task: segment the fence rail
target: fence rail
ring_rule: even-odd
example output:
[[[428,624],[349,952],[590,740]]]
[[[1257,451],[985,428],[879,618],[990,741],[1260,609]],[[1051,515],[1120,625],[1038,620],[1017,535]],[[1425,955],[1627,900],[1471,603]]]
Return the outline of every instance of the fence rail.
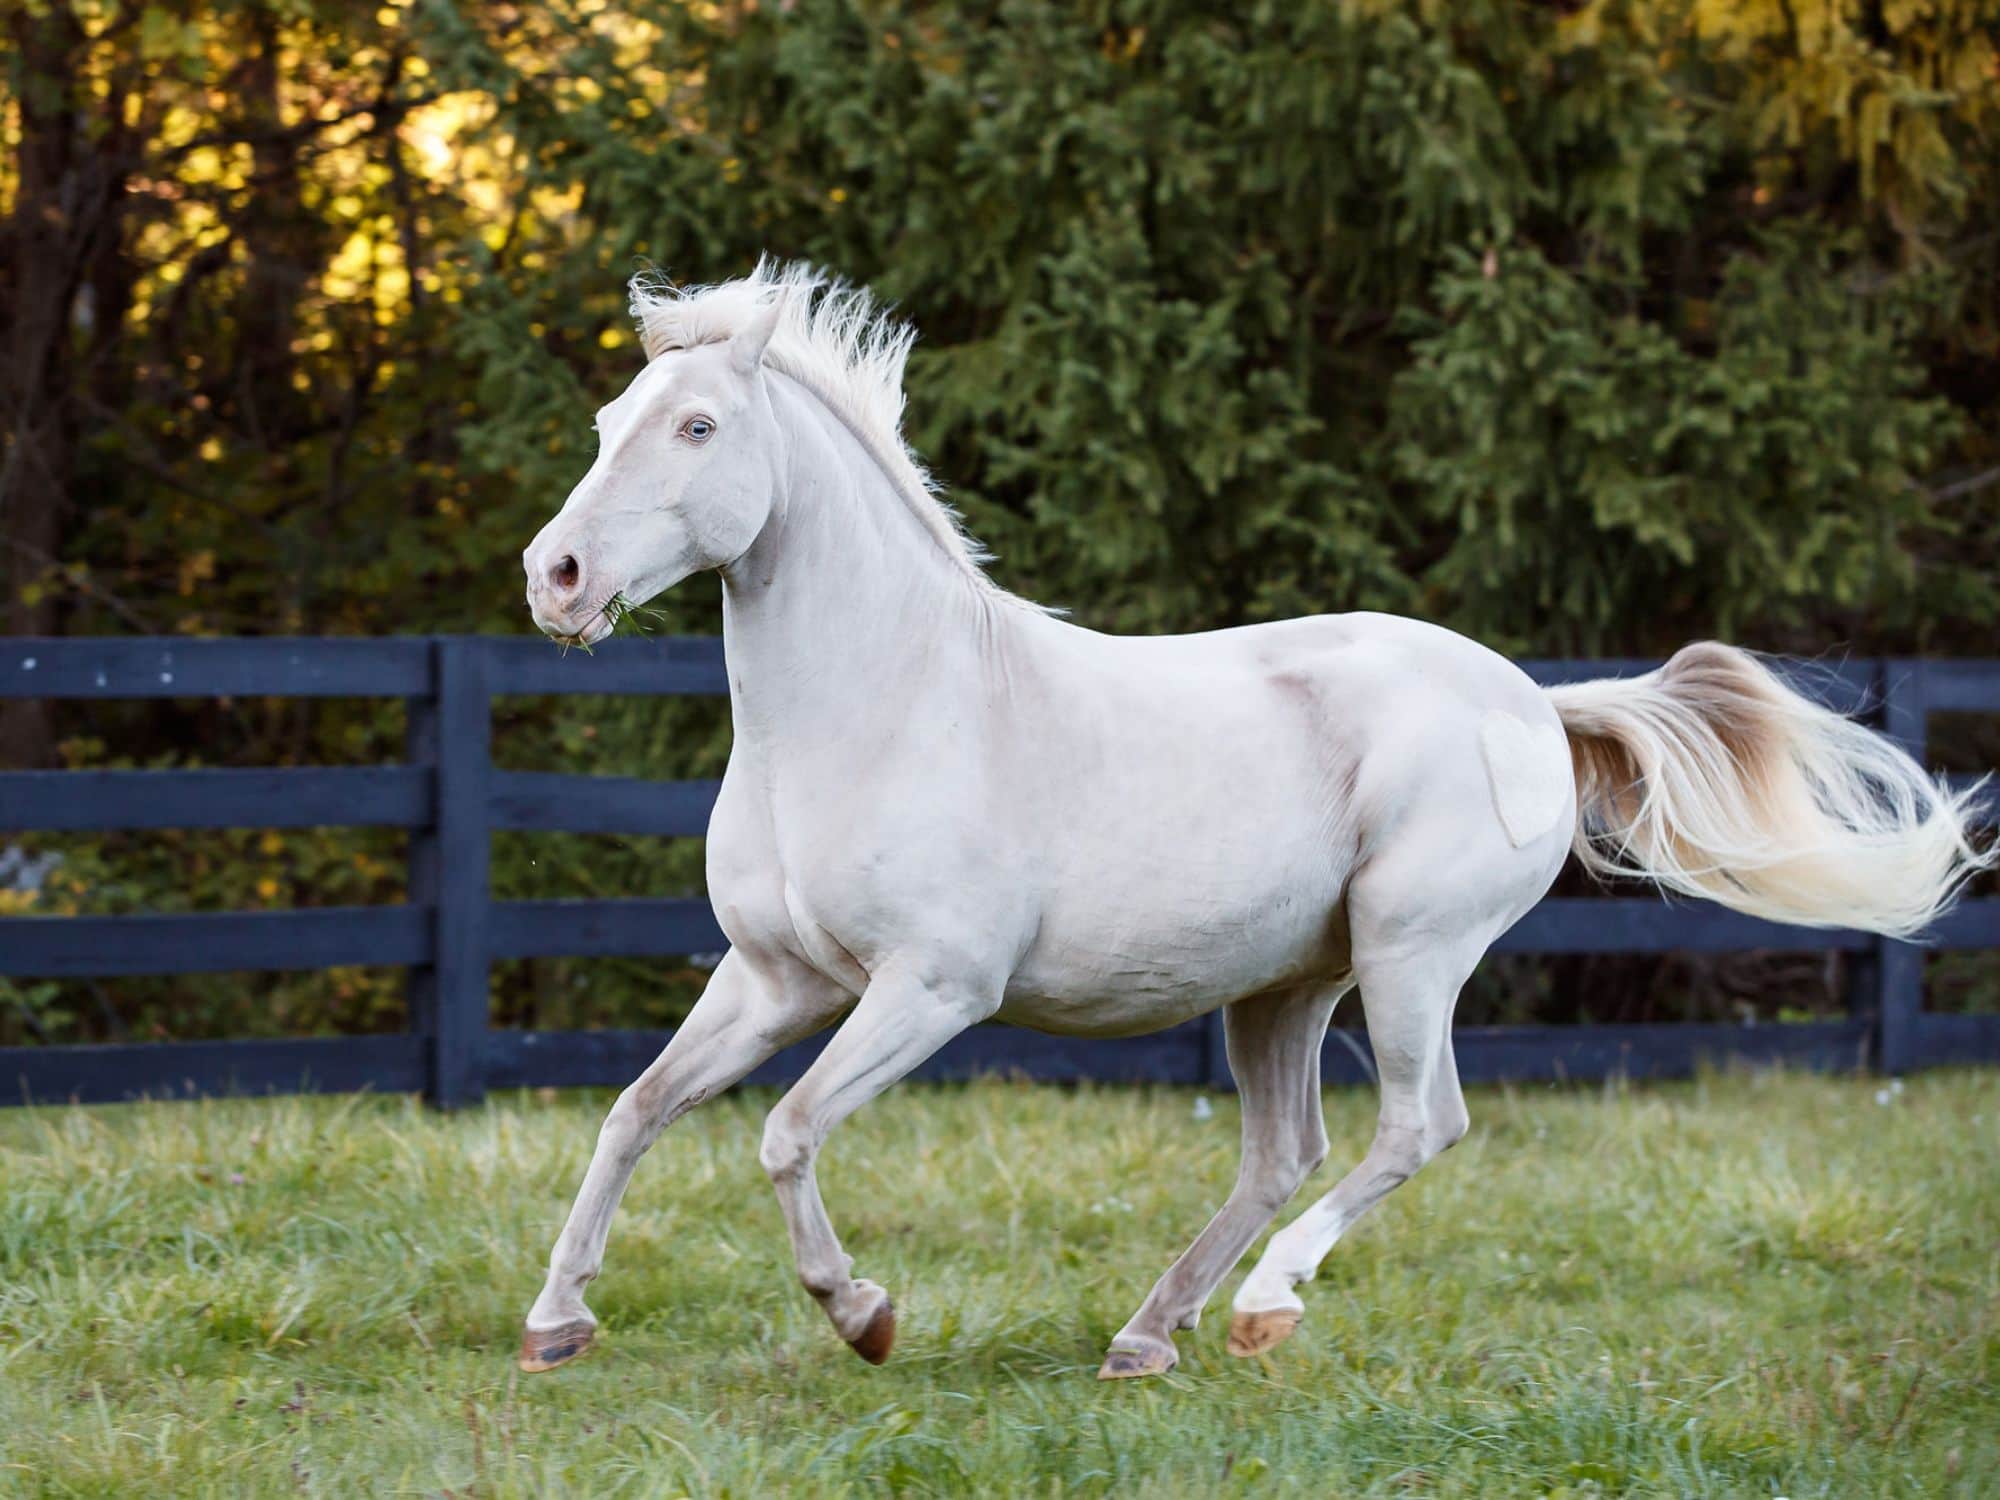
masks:
[[[495,830],[702,835],[718,783],[499,771],[490,762],[492,698],[530,694],[720,695],[728,690],[720,643],[706,637],[623,641],[563,657],[533,638],[414,637],[386,639],[15,639],[0,643],[0,698],[403,697],[409,706],[405,764],[393,766],[160,771],[0,771],[0,831],[369,826],[411,830],[407,905],[197,914],[0,918],[0,975],[62,977],[402,965],[409,970],[410,1028],[404,1035],[0,1048],[0,1103],[270,1091],[419,1090],[440,1107],[473,1102],[489,1088],[626,1083],[665,1045],[666,1031],[531,1032],[489,1026],[489,966],[497,960],[542,956],[677,955],[718,950],[726,943],[706,902],[692,899],[493,901],[488,888],[489,839]],[[1859,959],[1846,1019],[1802,1025],[1577,1025],[1458,1029],[1457,1060],[1466,1081],[1683,1075],[1706,1057],[1899,1072],[1951,1062],[2000,1062],[2000,1015],[1941,1015],[1924,1011],[1922,949],[1861,933],[1790,928],[1706,905],[1612,898],[1547,900],[1500,940],[1496,952],[1548,954],[1836,950]],[[1121,1042],[1052,1037],[1001,1026],[980,1027],[949,1044],[917,1076],[948,1078],[1001,1069],[1040,1078],[1228,1084],[1218,1017]],[[1800,685],[1843,711],[1874,710],[1882,727],[1922,759],[1932,711],[2000,712],[2000,661],[1855,660],[1800,676]],[[2000,949],[2000,898],[1964,901],[1933,935],[1940,949]],[[1647,660],[1560,660],[1523,663],[1544,684],[1648,671]],[[1331,1036],[1322,1061],[1330,1082],[1365,1077],[1366,1047]],[[782,1082],[800,1074],[820,1045],[811,1041],[774,1056],[749,1081]]]

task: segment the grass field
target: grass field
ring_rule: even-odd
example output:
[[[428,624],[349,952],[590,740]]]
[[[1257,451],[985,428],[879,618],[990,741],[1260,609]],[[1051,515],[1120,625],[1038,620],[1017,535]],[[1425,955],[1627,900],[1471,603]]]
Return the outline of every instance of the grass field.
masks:
[[[1926,1075],[1891,1094],[1876,1080],[1738,1074],[1658,1089],[1474,1091],[1472,1136],[1384,1204],[1328,1260],[1297,1338],[1257,1362],[1224,1354],[1229,1282],[1167,1379],[1105,1385],[1092,1378],[1108,1338],[1221,1197],[1234,1170],[1235,1102],[1178,1091],[1071,1091],[1007,1084],[896,1090],[836,1135],[821,1169],[826,1198],[858,1265],[898,1298],[901,1341],[881,1370],[855,1360],[794,1281],[779,1215],[754,1158],[765,1095],[728,1097],[679,1123],[641,1168],[592,1299],[604,1336],[584,1361],[537,1378],[513,1370],[518,1323],[592,1141],[603,1096],[510,1097],[450,1119],[400,1099],[287,1100],[0,1112],[0,1493],[101,1495],[870,1493],[1923,1494],[2000,1491],[2000,1073]],[[1327,1096],[1334,1156],[1308,1191],[1322,1191],[1367,1142],[1373,1099],[1346,1091]]]

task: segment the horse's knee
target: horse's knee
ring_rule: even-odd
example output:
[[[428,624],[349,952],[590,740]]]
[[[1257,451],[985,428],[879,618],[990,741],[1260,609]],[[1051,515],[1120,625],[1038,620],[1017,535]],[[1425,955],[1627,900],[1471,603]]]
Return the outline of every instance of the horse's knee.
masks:
[[[600,1127],[599,1148],[623,1155],[636,1155],[643,1151],[645,1123],[643,1105],[636,1084],[625,1088],[615,1100]]]
[[[809,1130],[781,1100],[767,1118],[759,1153],[760,1164],[773,1183],[781,1185],[797,1178],[808,1167],[812,1154],[812,1143]]]

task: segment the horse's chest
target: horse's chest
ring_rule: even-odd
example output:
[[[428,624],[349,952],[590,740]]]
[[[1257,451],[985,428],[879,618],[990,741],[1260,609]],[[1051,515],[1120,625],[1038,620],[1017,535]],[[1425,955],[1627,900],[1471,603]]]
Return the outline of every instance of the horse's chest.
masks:
[[[742,778],[739,789],[726,783],[710,827],[709,892],[725,930],[735,943],[780,948],[858,995],[879,957],[928,925],[931,908],[912,911],[911,892],[928,891],[937,902],[937,880],[908,866],[935,852],[936,844],[906,831],[900,838],[860,822],[853,792],[827,788],[809,796],[788,785],[786,795],[768,800],[755,794],[750,778]]]

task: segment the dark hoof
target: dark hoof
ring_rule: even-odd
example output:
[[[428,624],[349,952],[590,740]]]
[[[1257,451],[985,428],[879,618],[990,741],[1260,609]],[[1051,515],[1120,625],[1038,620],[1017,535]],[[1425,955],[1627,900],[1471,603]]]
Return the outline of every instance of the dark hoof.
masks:
[[[1233,1318],[1226,1348],[1233,1357],[1246,1358],[1260,1354],[1282,1342],[1292,1334],[1301,1320],[1301,1313],[1294,1309],[1279,1309],[1235,1314]]]
[[[1112,1347],[1098,1373],[1099,1380],[1129,1379],[1163,1374],[1173,1369],[1179,1360],[1171,1342],[1156,1344],[1150,1342],[1143,1347],[1133,1348]]]
[[[893,1304],[886,1296],[860,1335],[848,1341],[858,1355],[872,1365],[881,1365],[888,1357],[895,1341],[896,1325]]]
[[[584,1321],[574,1321],[557,1329],[545,1331],[529,1329],[524,1331],[518,1363],[521,1370],[530,1373],[541,1373],[557,1367],[584,1353],[592,1344],[595,1330],[594,1325]]]

